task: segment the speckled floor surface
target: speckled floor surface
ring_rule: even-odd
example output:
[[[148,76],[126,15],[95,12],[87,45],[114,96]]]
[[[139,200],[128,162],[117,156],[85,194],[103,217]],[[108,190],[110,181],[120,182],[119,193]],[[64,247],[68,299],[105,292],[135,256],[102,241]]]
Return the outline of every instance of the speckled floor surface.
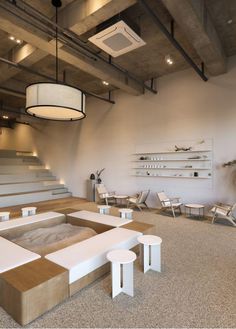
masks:
[[[71,327],[77,328],[84,327],[100,328],[109,327],[129,328],[134,327],[138,328],[143,327],[188,327],[209,328],[236,327],[236,228],[218,224],[211,225],[209,221],[200,221],[188,219],[182,216],[175,219],[165,216],[149,212],[135,212],[135,220],[144,221],[155,225],[153,233],[163,238],[162,251],[162,273],[148,272],[144,275],[140,269],[138,263],[135,264],[135,294],[133,298],[123,294],[118,295],[113,301],[110,296],[110,275],[105,276],[27,326],[30,327],[40,328],[44,327],[57,328],[62,327],[66,328]],[[19,327],[17,323],[0,308],[0,328]]]

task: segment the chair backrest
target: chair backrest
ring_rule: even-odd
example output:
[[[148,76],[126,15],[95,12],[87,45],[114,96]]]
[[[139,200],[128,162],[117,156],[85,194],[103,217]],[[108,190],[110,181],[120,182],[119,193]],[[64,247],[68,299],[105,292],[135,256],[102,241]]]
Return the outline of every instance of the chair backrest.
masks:
[[[234,204],[233,204],[229,212],[228,211],[228,215],[233,215],[235,213],[236,209],[236,203]]]
[[[104,184],[99,184],[97,187],[97,191],[99,195],[104,194],[108,194],[108,192]]]
[[[150,190],[144,190],[146,191],[141,191],[137,201],[137,204],[141,204],[145,202],[146,202],[148,196],[150,192]]]
[[[166,206],[170,205],[170,201],[166,201],[168,200],[168,198],[164,192],[163,191],[161,192],[157,192],[157,196],[162,206]]]

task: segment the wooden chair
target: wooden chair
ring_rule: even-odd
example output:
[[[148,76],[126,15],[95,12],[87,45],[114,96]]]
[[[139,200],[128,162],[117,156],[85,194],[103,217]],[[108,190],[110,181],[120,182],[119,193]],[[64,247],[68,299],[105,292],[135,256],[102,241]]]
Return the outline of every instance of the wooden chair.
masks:
[[[212,224],[214,223],[217,218],[221,218],[227,220],[234,226],[236,226],[236,218],[233,213],[236,209],[236,202],[234,205],[230,205],[220,204],[214,205],[212,209],[210,210],[213,214],[212,220]]]
[[[100,184],[96,187],[98,195],[100,199],[100,200],[105,201],[105,204],[108,205],[109,203],[109,201],[114,200],[115,192],[108,192],[104,184]]]
[[[158,198],[161,204],[161,211],[164,211],[171,210],[172,213],[174,218],[176,217],[175,211],[178,209],[180,214],[182,213],[181,211],[181,207],[182,203],[180,202],[180,198],[178,197],[172,198],[168,198],[164,192],[158,192],[157,194],[157,198]]]
[[[150,192],[150,190],[144,190],[146,191],[142,191],[135,196],[131,197],[130,196],[127,200],[127,207],[137,207],[141,212],[142,210],[142,206],[144,206],[149,209],[146,203],[146,201]]]

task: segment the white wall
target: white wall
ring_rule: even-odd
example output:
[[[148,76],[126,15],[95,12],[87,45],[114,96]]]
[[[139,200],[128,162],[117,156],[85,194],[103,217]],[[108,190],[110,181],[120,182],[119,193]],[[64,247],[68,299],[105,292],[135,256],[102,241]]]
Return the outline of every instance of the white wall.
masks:
[[[149,188],[153,192],[148,202],[153,205],[157,205],[154,192],[164,190],[169,194],[181,196],[185,202],[191,201],[209,203],[220,201],[232,202],[236,200],[236,174],[234,169],[225,169],[221,168],[222,163],[236,158],[236,57],[232,57],[229,61],[228,73],[204,82],[190,69],[163,77],[158,80],[158,95],[147,92],[144,96],[131,96],[120,91],[115,92],[116,105],[113,105],[90,98],[87,102],[87,118],[79,123],[51,123],[46,121],[43,125],[37,125],[32,129],[35,144],[40,155],[58,176],[63,179],[75,196],[86,196],[85,183],[90,174],[98,169],[106,168],[102,178],[107,187],[120,193],[131,194],[139,190]],[[144,178],[131,176],[132,159],[131,155],[138,145],[148,143],[152,144],[169,141],[179,143],[183,140],[195,140],[213,138],[213,152],[214,158],[212,184],[206,183],[201,180],[195,181],[190,179]]]
[[[34,150],[34,138],[32,134],[32,130],[30,126],[24,125],[16,125],[15,129],[10,129],[2,128],[0,131],[0,149],[5,149],[23,151]]]

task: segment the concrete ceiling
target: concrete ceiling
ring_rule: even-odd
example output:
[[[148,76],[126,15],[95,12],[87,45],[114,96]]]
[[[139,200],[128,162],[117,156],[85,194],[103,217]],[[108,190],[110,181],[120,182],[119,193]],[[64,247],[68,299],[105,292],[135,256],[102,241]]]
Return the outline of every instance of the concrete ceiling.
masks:
[[[71,30],[93,50],[98,52],[105,58],[109,57],[87,41],[89,37],[95,33],[97,25],[122,11],[133,22],[139,25],[141,29],[141,36],[145,41],[147,45],[111,60],[142,82],[190,67],[176,48],[171,44],[145,11],[142,5],[134,0],[62,0],[63,6],[60,10],[59,17],[59,24]],[[174,36],[198,66],[204,60],[208,76],[220,74],[225,71],[225,55],[230,56],[236,54],[236,0],[164,0],[160,1],[152,0],[145,0],[166,27],[170,30],[171,19],[175,21]],[[51,77],[55,77],[55,44],[53,40],[31,25],[10,13],[0,9],[0,56],[23,65]],[[89,92],[104,95],[110,90],[118,88],[136,95],[143,92],[142,85],[133,80],[128,78],[107,63],[93,62],[76,51],[72,51],[67,46],[60,44],[59,55],[60,59],[59,64],[61,81],[65,73],[66,82]],[[8,66],[0,62],[0,87],[9,88],[22,92],[29,83],[45,80],[43,78],[20,69]],[[0,92],[0,101],[5,105],[16,108],[24,107],[25,99]],[[51,6],[50,1],[34,1],[34,8],[49,18],[53,20],[55,10]],[[8,38],[13,32],[16,37],[22,36],[23,44],[17,45]],[[174,65],[170,66],[165,63],[165,55],[170,55],[174,60]],[[111,83],[107,88],[102,83],[102,79]],[[205,14],[209,15],[207,23],[202,19]],[[32,0],[25,0],[27,4],[32,5]],[[183,20],[183,13],[188,16]],[[7,4],[9,0],[3,0]],[[231,24],[227,23],[232,20]]]

